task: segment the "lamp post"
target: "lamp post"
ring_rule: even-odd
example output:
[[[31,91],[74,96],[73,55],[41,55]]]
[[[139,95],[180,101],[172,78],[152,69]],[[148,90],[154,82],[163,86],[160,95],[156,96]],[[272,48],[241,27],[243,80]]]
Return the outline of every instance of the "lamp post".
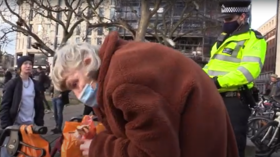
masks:
[[[276,57],[275,72],[279,77],[280,73],[280,23],[279,25],[280,19],[280,0],[277,0],[277,7],[276,20],[277,18],[276,28],[277,32],[276,33]]]

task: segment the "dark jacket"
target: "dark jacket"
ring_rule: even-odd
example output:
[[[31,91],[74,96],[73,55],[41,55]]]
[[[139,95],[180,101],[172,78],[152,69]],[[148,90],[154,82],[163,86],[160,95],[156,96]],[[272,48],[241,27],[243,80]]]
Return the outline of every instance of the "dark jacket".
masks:
[[[40,91],[43,92],[45,91],[44,85],[46,81],[45,77],[46,78],[45,72],[42,71],[38,73],[38,80]]]
[[[61,97],[60,97],[64,105],[69,104],[69,92],[71,91],[63,91],[65,92],[61,92]]]
[[[2,99],[0,112],[1,124],[1,128],[5,128],[8,126],[13,125],[16,119],[19,108],[19,106],[21,102],[22,91],[23,89],[22,80],[20,77],[16,77],[10,81],[6,84],[3,90],[3,95]],[[39,126],[43,126],[44,124],[44,107],[42,99],[40,95],[38,87],[38,83],[34,80],[32,79],[34,83],[35,93],[35,97],[34,101],[35,111],[34,123]]]
[[[180,52],[157,43],[125,41],[120,38],[117,32],[112,32],[106,38],[99,52],[102,64],[99,71],[98,78],[98,83],[97,100],[98,106],[94,110],[100,121],[104,124],[106,131],[101,132],[92,139],[89,150],[89,156],[98,157],[163,157],[238,157],[237,147],[234,134],[226,108],[222,99],[216,88],[209,77],[195,62],[188,58],[183,56]]]
[[[12,73],[9,71],[8,70],[5,74],[4,79],[4,84],[5,84],[10,80],[12,79]]]
[[[268,95],[278,102],[280,102],[280,81],[276,81],[278,82],[271,82],[270,84],[270,88],[269,86],[270,91]]]

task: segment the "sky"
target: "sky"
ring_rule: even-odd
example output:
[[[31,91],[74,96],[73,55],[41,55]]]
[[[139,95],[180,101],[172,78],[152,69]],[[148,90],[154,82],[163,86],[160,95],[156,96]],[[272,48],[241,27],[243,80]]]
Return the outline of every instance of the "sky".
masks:
[[[263,24],[275,15],[276,15],[277,4],[277,0],[252,0],[252,21],[251,26],[253,29],[257,29]]]
[[[257,29],[263,24],[275,15],[276,15],[277,1],[278,0],[252,0],[252,21],[251,26],[253,29]],[[14,54],[15,48],[16,36],[15,32],[14,34],[10,34],[11,38],[14,38],[14,42],[11,43],[4,48],[4,51],[6,51],[11,54]]]

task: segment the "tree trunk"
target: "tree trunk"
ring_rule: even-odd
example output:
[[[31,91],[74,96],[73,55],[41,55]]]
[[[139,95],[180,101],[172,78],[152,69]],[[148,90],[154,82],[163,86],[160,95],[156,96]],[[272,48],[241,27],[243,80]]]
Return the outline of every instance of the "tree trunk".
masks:
[[[137,41],[144,41],[145,37],[145,36],[149,22],[150,18],[150,12],[151,12],[149,8],[149,4],[148,4],[147,0],[141,0],[141,15],[139,24],[138,28],[136,32],[136,35],[134,40]]]

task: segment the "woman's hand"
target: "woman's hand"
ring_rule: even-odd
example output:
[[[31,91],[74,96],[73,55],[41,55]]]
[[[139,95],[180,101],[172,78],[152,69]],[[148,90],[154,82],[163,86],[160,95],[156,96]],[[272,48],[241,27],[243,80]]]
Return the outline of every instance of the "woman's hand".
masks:
[[[81,141],[80,150],[81,150],[84,157],[88,157],[89,153],[89,148],[92,141],[91,139],[84,139]]]

